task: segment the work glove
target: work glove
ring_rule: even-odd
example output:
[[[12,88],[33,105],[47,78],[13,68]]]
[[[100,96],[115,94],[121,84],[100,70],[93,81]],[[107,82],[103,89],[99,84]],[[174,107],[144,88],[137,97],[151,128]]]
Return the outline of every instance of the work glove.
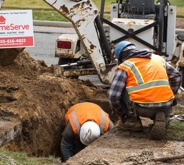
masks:
[[[173,100],[172,106],[176,106],[177,104],[177,99],[175,97]]]

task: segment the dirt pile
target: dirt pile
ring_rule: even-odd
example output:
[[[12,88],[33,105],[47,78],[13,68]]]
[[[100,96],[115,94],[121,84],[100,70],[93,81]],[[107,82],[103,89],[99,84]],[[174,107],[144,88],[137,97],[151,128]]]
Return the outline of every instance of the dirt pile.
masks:
[[[73,104],[96,98],[99,99],[107,97],[105,89],[97,88],[90,83],[75,79],[70,79],[63,77],[54,77],[52,67],[47,67],[44,61],[37,61],[31,58],[28,53],[25,51],[20,54],[12,64],[7,66],[0,66],[0,116],[0,120],[16,121],[20,121],[23,127],[21,135],[17,137],[14,141],[5,145],[3,147],[12,151],[23,151],[27,153],[31,156],[34,155],[38,156],[59,155],[59,145],[62,132],[65,126],[64,119],[64,115],[67,109]]]
[[[0,49],[0,65],[4,66],[12,63],[19,53],[23,51],[25,49],[23,48],[12,48],[10,49]]]

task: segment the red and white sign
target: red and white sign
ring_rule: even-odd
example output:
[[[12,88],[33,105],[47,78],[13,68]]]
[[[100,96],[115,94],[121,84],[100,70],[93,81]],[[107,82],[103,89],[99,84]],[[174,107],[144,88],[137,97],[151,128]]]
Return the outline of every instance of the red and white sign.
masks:
[[[33,47],[34,45],[34,38],[33,27],[32,10],[12,10],[2,11],[1,9],[0,14],[0,49],[3,48],[7,48],[26,47]]]

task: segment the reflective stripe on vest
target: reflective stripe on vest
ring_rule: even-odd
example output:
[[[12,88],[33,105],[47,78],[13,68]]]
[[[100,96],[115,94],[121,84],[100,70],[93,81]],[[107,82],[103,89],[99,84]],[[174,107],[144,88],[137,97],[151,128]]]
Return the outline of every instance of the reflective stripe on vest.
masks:
[[[130,68],[134,75],[138,85],[145,83],[144,82],[141,74],[138,69],[133,63],[126,61],[124,61],[123,64],[128,67]]]
[[[166,80],[159,80],[150,82],[137,86],[131,87],[127,87],[128,94],[129,93],[137,91],[146,89],[155,87],[168,86],[169,86],[169,82]]]
[[[101,115],[102,115],[100,127],[101,133],[104,134],[104,133],[105,119],[106,119],[104,111],[101,109]]]
[[[77,132],[80,133],[80,128],[81,128],[79,123],[77,117],[75,109],[73,109],[71,113],[73,121],[77,129]],[[101,122],[99,128],[100,126],[101,134],[104,134],[105,120],[106,120],[105,113],[102,109],[100,109],[101,113]]]
[[[152,59],[144,58],[135,58],[131,58],[125,61],[117,67],[127,72],[128,76],[126,82],[126,88],[128,92],[131,101],[139,103],[153,103],[166,102],[172,99],[174,96],[169,84],[168,77],[166,71],[166,63],[163,58],[157,55],[152,55]]]
[[[78,132],[80,132],[80,125],[77,119],[76,112],[74,108],[71,113],[72,117]]]

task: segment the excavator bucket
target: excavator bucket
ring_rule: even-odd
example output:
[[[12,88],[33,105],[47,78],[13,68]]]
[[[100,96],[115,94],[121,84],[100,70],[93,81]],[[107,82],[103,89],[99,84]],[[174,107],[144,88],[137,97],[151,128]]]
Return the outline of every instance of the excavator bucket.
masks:
[[[23,48],[11,48],[7,49],[0,49],[0,65],[3,66],[11,64],[15,59],[19,53],[20,53],[25,49]]]

